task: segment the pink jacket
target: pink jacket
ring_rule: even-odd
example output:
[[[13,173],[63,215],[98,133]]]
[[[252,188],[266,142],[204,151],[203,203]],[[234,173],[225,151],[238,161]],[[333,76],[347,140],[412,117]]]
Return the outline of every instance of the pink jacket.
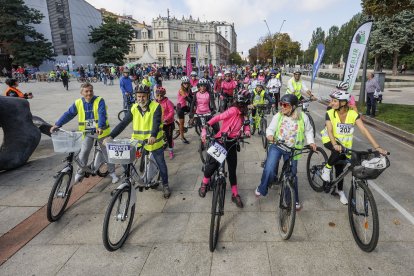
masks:
[[[166,96],[163,100],[159,101],[159,103],[161,106],[163,111],[162,114],[162,120],[164,124],[170,124],[174,122],[174,105]]]
[[[190,78],[190,83],[191,87],[197,87],[197,85],[199,81],[199,79],[197,79],[197,78],[193,80],[193,78]]]
[[[196,95],[197,106],[196,107],[196,114],[204,114],[209,113],[211,112],[210,107],[210,96],[208,92],[204,92],[204,93],[197,92]]]
[[[260,81],[264,81],[266,77],[264,76],[266,75],[258,75],[257,79]]]
[[[183,107],[187,106],[187,100],[186,102],[185,97],[187,97],[189,94],[189,92],[187,92],[186,91],[185,96],[182,96],[180,92],[181,90],[181,88],[178,92],[177,101],[177,105],[180,104],[182,108]]]
[[[243,124],[244,117],[243,116],[238,108],[233,106],[228,109],[222,113],[218,114],[208,121],[208,125],[211,126],[220,121],[223,121],[221,127],[219,131],[215,136],[215,138],[220,138],[223,132],[227,132],[229,138],[234,138],[240,135],[240,131]],[[243,131],[250,131],[249,126],[244,126]]]
[[[228,81],[223,81],[221,85],[221,87],[224,93],[230,96],[233,96],[233,92],[234,90],[237,86],[237,82],[232,80]]]

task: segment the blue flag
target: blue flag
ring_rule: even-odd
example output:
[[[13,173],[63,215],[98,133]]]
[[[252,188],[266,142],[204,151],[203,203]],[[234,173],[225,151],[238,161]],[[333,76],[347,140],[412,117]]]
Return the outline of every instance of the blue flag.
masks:
[[[311,90],[312,88],[313,83],[316,78],[319,67],[322,61],[323,56],[325,51],[325,46],[322,44],[318,44],[315,50],[314,60],[312,72],[311,86]]]

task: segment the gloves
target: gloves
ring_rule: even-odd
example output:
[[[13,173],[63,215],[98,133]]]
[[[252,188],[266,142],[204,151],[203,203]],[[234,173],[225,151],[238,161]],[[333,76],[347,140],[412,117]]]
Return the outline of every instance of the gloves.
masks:
[[[202,128],[201,135],[201,139],[204,144],[206,141],[206,135],[207,137],[206,129],[204,128]]]

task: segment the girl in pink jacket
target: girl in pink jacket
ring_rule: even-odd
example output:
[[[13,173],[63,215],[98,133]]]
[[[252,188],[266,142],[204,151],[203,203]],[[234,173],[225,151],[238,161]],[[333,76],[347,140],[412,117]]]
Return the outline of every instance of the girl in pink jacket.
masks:
[[[170,160],[174,158],[173,147],[174,146],[173,141],[174,119],[174,106],[172,102],[166,97],[165,98],[166,91],[164,87],[158,87],[156,91],[156,100],[161,106],[163,111],[162,114],[163,129],[168,143]]]
[[[236,138],[241,135],[242,128],[246,136],[250,137],[250,129],[248,125],[245,127],[243,123],[247,117],[247,106],[249,102],[248,93],[245,89],[243,91],[236,95],[235,103],[227,110],[222,113],[215,116],[207,122],[207,126],[211,126],[221,121],[223,121],[221,127],[217,134],[213,137],[221,139],[222,133],[227,133],[228,138]],[[227,155],[226,159],[231,187],[232,193],[232,202],[236,204],[238,208],[243,208],[243,203],[239,194],[238,193],[236,172],[237,166],[237,147],[235,146],[236,142],[232,141],[233,142],[226,142],[224,146],[227,151]],[[220,164],[214,159],[208,155],[204,168],[204,176],[199,191],[199,197],[205,197],[208,189],[209,181],[214,172]],[[206,128],[203,128],[202,133],[202,141],[206,141]]]

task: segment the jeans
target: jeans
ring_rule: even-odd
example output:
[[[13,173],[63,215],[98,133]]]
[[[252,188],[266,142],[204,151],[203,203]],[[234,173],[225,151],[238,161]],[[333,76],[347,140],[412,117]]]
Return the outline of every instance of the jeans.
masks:
[[[376,108],[376,99],[374,97],[374,93],[367,93],[367,100],[366,102],[367,106],[366,115],[370,115],[375,116]]]
[[[83,167],[87,165],[89,156],[92,149],[94,145],[94,139],[90,137],[85,136],[81,146],[81,148],[80,152],[78,156],[80,163]],[[99,147],[101,148],[102,154],[106,162],[108,161],[107,151],[105,146],[103,144],[102,145],[103,141],[106,137],[105,137],[98,140]],[[108,163],[108,172],[111,173],[115,172],[115,166],[114,164]],[[78,168],[78,172],[80,175],[83,171],[83,169],[82,168]],[[98,165],[101,160],[100,161],[100,158],[97,159],[98,163],[93,165]],[[99,168],[94,168],[97,169]]]
[[[284,163],[289,159],[289,153],[276,146],[275,144],[270,145],[262,176],[260,186],[259,184],[258,190],[262,196],[266,196],[268,191],[268,185],[277,177],[278,171],[279,161],[283,155]],[[297,179],[297,160],[292,160],[292,166],[291,171],[294,178],[294,186],[296,197],[296,201],[299,202],[298,190]]]
[[[161,148],[153,151],[152,152],[154,158],[160,171],[160,175],[162,179],[163,185],[164,186],[168,186],[168,171],[164,156],[164,149],[162,146]]]

